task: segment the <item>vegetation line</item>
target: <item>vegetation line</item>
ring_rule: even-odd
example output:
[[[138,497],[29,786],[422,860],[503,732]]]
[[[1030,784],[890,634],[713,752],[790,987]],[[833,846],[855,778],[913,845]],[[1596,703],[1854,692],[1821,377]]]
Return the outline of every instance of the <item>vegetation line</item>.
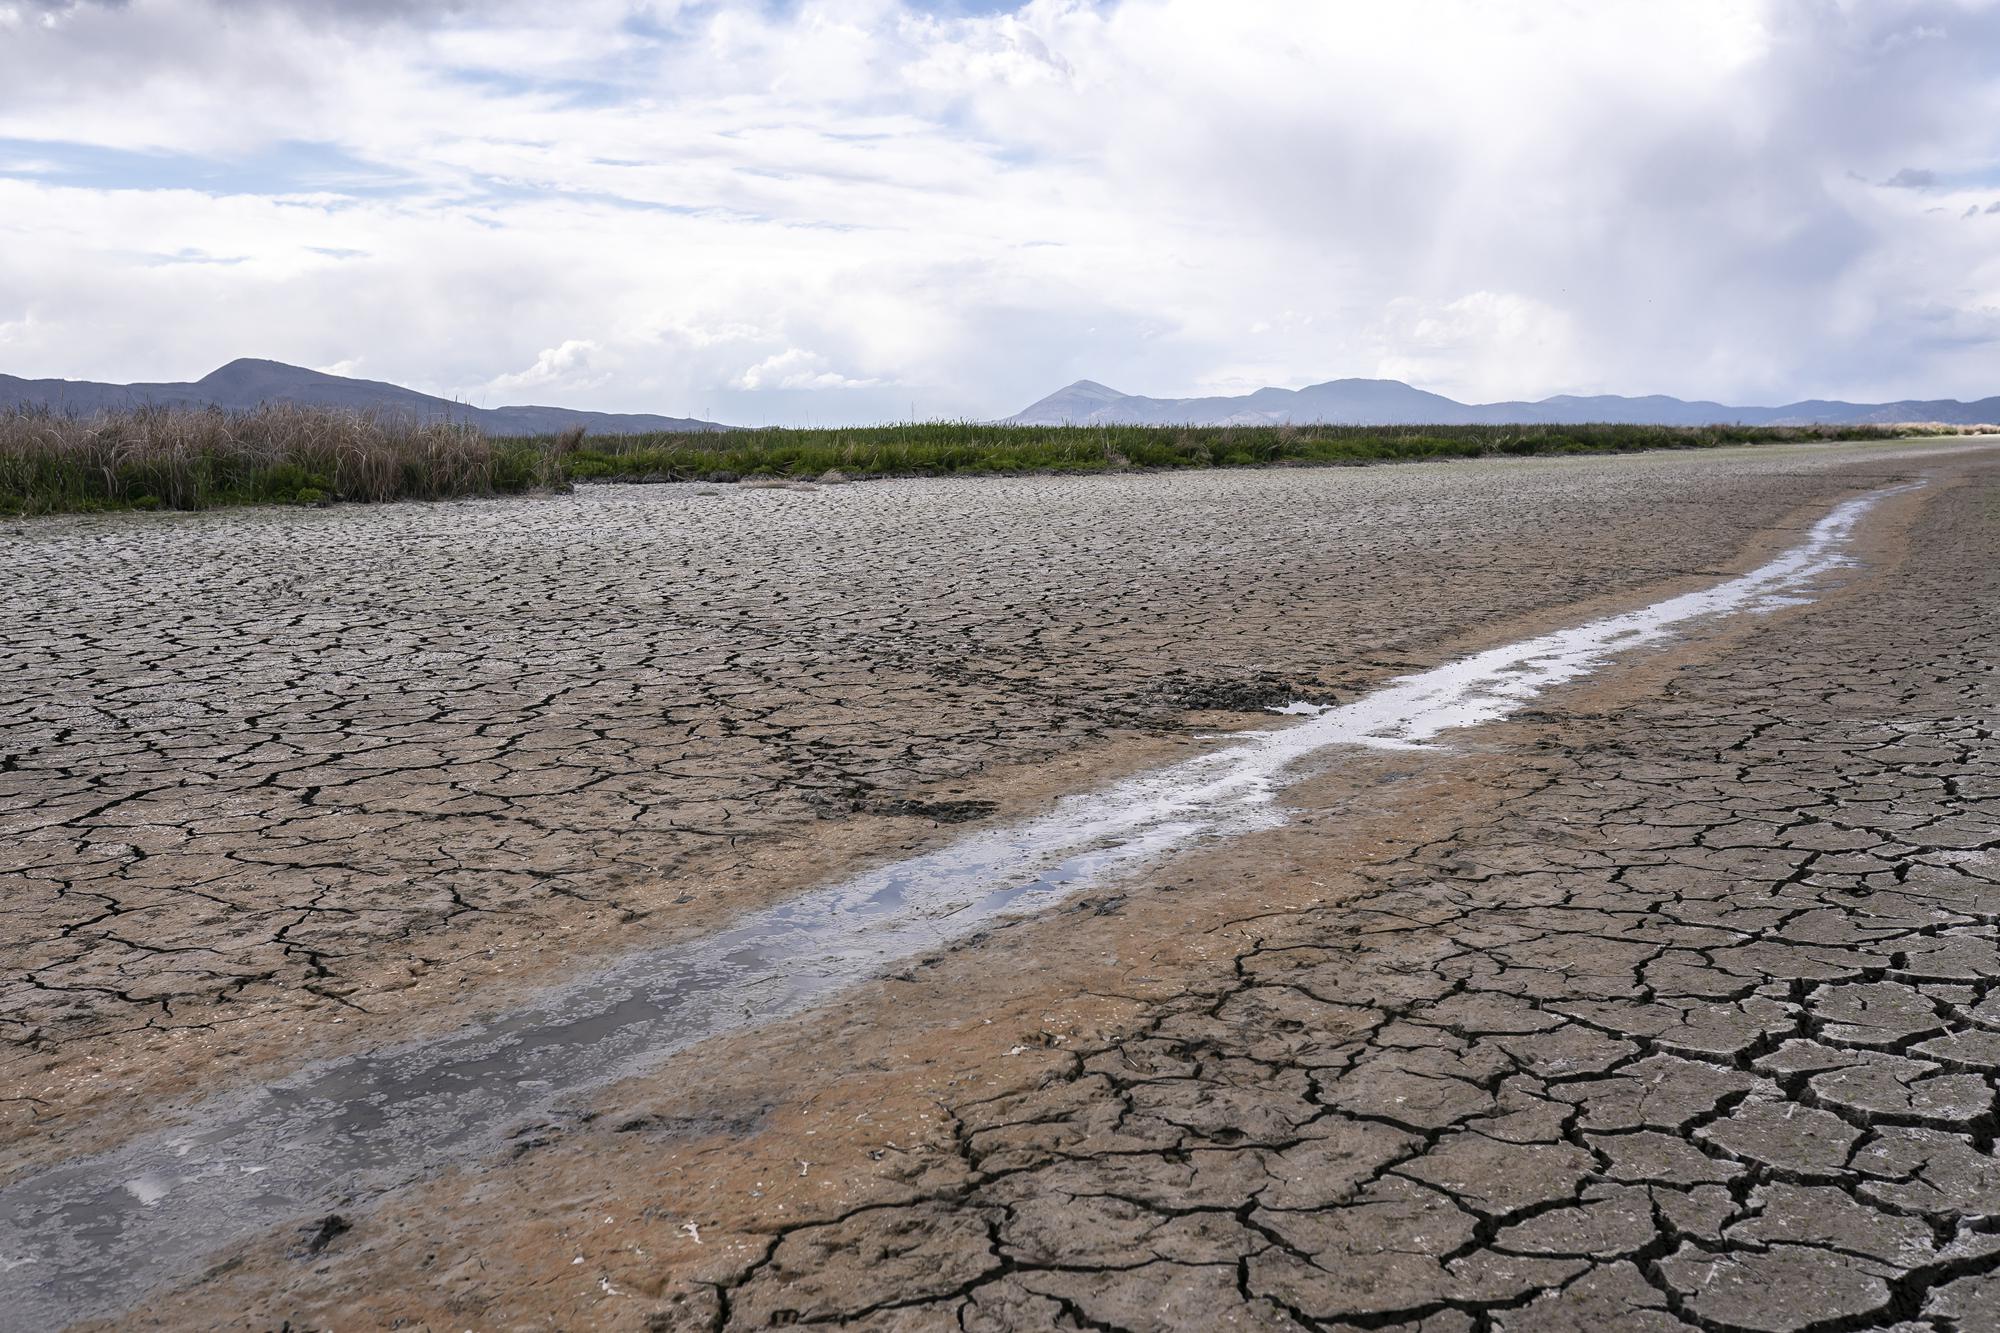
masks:
[[[771,429],[586,438],[581,434],[491,440],[467,425],[294,406],[271,406],[244,413],[162,407],[76,418],[41,412],[0,412],[0,513],[39,514],[117,509],[198,509],[241,504],[312,504],[446,498],[566,489],[572,480],[724,482],[757,477],[808,479],[835,472],[848,477],[1080,472],[1618,452],[1823,440],[1876,440],[1977,429],[1939,426],[1679,427],[1612,424],[1541,426],[1426,426],[1026,427],[943,422],[833,429]]]
[[[832,470],[854,477],[1199,468],[1288,464],[1347,464],[1424,459],[1612,452],[1819,440],[1877,440],[1937,432],[1934,427],[1673,427],[1617,424],[1530,426],[1356,426],[1334,425],[1181,427],[1135,426],[1028,427],[958,423],[923,423],[882,427],[765,430],[591,438],[568,460],[567,473],[575,479],[662,480],[721,480],[762,475],[807,478]]]

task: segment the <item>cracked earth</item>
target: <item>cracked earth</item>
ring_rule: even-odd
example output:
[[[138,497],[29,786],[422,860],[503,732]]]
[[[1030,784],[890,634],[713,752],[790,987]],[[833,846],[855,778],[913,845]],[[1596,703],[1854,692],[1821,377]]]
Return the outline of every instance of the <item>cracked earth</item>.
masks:
[[[2000,1049],[2000,759],[1993,740],[2000,475],[1989,449],[1814,450],[1528,464],[854,487],[803,495],[589,492],[577,502],[43,524],[8,540],[41,577],[6,591],[5,800],[14,1162],[130,1132],[133,1095],[173,1095],[497,1005],[525,979],[707,924],[866,857],[942,843],[958,821],[1021,809],[1187,747],[1230,706],[1352,694],[1398,670],[1704,581],[1782,546],[1841,497],[1915,475],[1932,484],[1871,520],[1861,566],[1818,603],[1714,631],[1430,757],[1367,755],[1304,784],[1294,827],[1186,855],[1121,889],[987,934],[801,1019],[696,1048],[667,1070],[520,1131],[510,1154],[254,1245],[133,1317],[166,1326],[743,1328],[837,1322],[888,1328],[2000,1328],[2000,1170],[1991,1162]]]
[[[940,1195],[781,1230],[765,1254],[719,1291],[723,1327],[854,1319],[888,1326],[965,1328],[1191,1326],[1483,1328],[1992,1328],[2000,1325],[2000,1167],[1993,1162],[1995,1073],[2000,1071],[2000,751],[1995,732],[2000,478],[1938,500],[1898,578],[1765,630],[1719,661],[1683,668],[1658,696],[1576,724],[1500,812],[1368,869],[1369,887],[1344,904],[1259,919],[1225,975],[1159,1007],[1118,1041],[1071,1054],[1039,1088],[956,1109],[951,1130],[963,1183]]]

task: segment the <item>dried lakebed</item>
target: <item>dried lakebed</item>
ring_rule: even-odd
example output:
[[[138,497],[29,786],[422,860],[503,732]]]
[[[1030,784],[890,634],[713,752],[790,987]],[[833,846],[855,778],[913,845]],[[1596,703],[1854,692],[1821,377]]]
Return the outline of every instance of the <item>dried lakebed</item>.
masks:
[[[1224,712],[1301,698],[1344,703],[1400,674],[1687,587],[1739,570],[1746,541],[1770,532],[1774,551],[1841,500],[1979,451],[1977,442],[1914,443],[1344,469],[904,482],[705,497],[689,486],[586,488],[569,499],[54,519],[0,526],[0,1120],[0,1178],[123,1141],[162,1107],[291,1072],[310,1060],[450,1031],[619,955],[707,932],[883,857],[937,849],[957,819],[1014,820],[1071,793],[1187,755]]]
[[[318,1201],[381,1192],[443,1162],[492,1148],[500,1130],[559,1096],[637,1072],[715,1031],[789,1012],[900,957],[966,933],[994,916],[1088,884],[1190,840],[1269,826],[1287,776],[1338,745],[1418,746],[1449,730],[1501,717],[1553,685],[1582,676],[1617,653],[1659,643],[1690,621],[1797,601],[1840,563],[1860,517],[1892,488],[1838,504],[1799,545],[1748,574],[1640,609],[1498,648],[1406,678],[1293,726],[1240,739],[1205,756],[1059,804],[1050,816],[986,833],[749,917],[717,936],[630,959],[604,975],[462,1035],[336,1062],[204,1108],[190,1127],[145,1138],[0,1190],[0,1297],[38,1322],[111,1310],[231,1239],[298,1214]]]

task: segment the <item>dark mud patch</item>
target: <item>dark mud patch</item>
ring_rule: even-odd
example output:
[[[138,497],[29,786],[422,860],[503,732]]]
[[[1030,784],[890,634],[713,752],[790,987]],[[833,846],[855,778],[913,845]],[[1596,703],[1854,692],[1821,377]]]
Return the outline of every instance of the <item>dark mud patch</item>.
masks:
[[[996,801],[971,799],[931,801],[900,799],[863,804],[860,808],[863,812],[882,815],[919,818],[943,824],[957,824],[975,821],[990,816],[999,808]]]
[[[352,1223],[345,1217],[336,1213],[327,1215],[302,1229],[304,1241],[300,1257],[319,1255],[335,1240],[352,1229]]]
[[[1153,696],[1162,711],[1188,711],[1263,712],[1295,702],[1330,704],[1338,702],[1333,692],[1317,682],[1278,672],[1263,672],[1246,675],[1213,675],[1176,671],[1167,674]]]
[[[692,1140],[712,1137],[745,1138],[761,1127],[771,1109],[768,1105],[732,1112],[713,1112],[695,1115],[669,1115],[642,1113],[625,1117],[612,1126],[612,1133],[636,1135],[651,1140]]]

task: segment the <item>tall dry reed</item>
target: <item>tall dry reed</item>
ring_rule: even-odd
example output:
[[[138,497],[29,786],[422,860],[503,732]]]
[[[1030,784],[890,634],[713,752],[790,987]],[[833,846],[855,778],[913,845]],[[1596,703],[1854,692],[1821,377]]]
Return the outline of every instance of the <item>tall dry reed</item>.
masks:
[[[490,440],[467,424],[290,405],[274,405],[247,412],[161,407],[77,417],[37,411],[0,412],[0,511],[39,513],[127,507],[193,509],[240,503],[372,502],[485,495],[563,484],[562,468],[552,449],[538,442]]]

